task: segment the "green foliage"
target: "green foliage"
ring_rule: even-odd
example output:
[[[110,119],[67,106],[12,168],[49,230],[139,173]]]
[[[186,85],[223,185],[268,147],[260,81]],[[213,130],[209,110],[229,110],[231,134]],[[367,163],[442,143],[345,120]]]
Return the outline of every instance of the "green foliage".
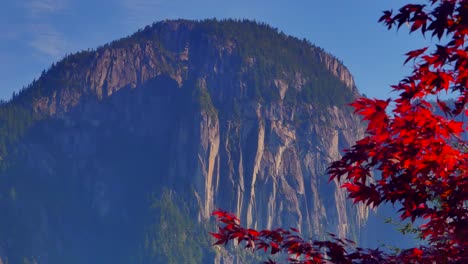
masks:
[[[15,146],[18,140],[35,124],[43,117],[34,112],[32,108],[33,103],[38,99],[45,97],[50,97],[56,92],[63,89],[67,89],[71,91],[77,91],[82,90],[85,85],[86,73],[95,54],[89,51],[83,51],[72,55],[67,56],[59,62],[52,65],[49,70],[43,71],[39,79],[34,81],[29,85],[18,92],[13,94],[12,98],[7,102],[0,102],[0,170],[4,169],[9,165],[6,158],[10,153],[15,151]]]
[[[11,201],[16,201],[17,195],[16,189],[13,187],[10,188],[9,196]]]
[[[30,85],[21,89],[19,93],[13,96],[11,102],[18,104],[19,102],[24,105],[30,105],[35,99],[52,96],[53,93],[64,89],[68,89],[72,91],[81,91],[86,85],[85,81],[86,79],[86,74],[90,67],[96,55],[95,51],[83,51],[68,55],[58,62],[51,65],[51,66],[47,71],[43,71],[38,80],[34,80]]]
[[[33,114],[32,111],[21,105],[16,104],[9,102],[11,103],[6,103],[0,104],[0,170],[5,169],[8,165],[7,157],[9,153],[15,150],[14,145],[23,134],[29,129],[36,119]]]
[[[419,240],[423,240],[422,236],[421,235],[421,229],[415,226],[415,224],[411,222],[403,222],[395,220],[390,217],[389,217],[384,220],[384,223],[391,224],[395,226],[396,226],[398,232],[399,232],[404,235],[410,234],[412,235]]]
[[[177,205],[182,201],[178,200],[174,192],[165,189],[160,196],[153,193],[152,198],[151,210],[155,221],[148,227],[145,234],[143,259],[151,261],[148,263],[171,263],[175,264],[180,263],[202,263],[203,255],[210,244],[210,240],[207,235],[207,231],[198,224],[191,218],[187,207]]]
[[[197,106],[203,111],[210,115],[211,116],[217,116],[217,110],[212,101],[208,88],[203,85],[199,79],[193,91],[193,97],[196,101]]]

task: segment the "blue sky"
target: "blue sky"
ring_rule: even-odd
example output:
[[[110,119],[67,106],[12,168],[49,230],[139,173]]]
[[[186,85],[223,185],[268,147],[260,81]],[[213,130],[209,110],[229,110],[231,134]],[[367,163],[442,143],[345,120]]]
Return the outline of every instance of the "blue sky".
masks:
[[[396,0],[265,0],[115,0],[3,0],[0,12],[0,87],[0,99],[8,99],[13,92],[28,84],[54,62],[59,60],[67,54],[98,46],[130,34],[152,22],[167,19],[184,18],[188,19],[219,18],[248,18],[268,23],[290,35],[309,40],[342,60],[354,76],[359,90],[370,97],[384,98],[390,95],[389,85],[394,84],[409,71],[409,67],[403,67],[404,53],[412,49],[424,46],[432,40],[425,40],[416,35],[409,35],[405,28],[399,32],[387,31],[385,27],[377,22],[383,10],[399,8],[406,1]]]

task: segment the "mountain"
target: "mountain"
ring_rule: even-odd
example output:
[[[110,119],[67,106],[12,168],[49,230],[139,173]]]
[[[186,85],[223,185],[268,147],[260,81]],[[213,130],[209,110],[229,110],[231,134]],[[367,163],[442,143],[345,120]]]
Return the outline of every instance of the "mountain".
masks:
[[[322,238],[327,231],[358,240],[368,214],[365,208],[349,204],[344,191],[334,182],[329,183],[325,172],[329,162],[339,159],[341,151],[363,136],[363,126],[347,104],[359,96],[351,74],[338,59],[307,41],[291,37],[265,24],[243,20],[210,20],[198,21],[174,20],[155,23],[129,36],[93,50],[73,54],[54,64],[37,79],[0,107],[0,263],[247,263],[252,256],[212,247],[208,232],[216,228],[209,215],[214,209],[221,208],[236,213],[244,224],[254,228],[297,227],[307,236]]]

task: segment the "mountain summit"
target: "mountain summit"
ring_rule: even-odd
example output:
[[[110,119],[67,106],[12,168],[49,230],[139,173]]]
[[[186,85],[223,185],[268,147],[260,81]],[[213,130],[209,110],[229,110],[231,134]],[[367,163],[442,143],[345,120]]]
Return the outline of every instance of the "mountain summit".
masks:
[[[246,263],[248,257],[213,249],[206,233],[213,228],[209,214],[217,208],[233,211],[250,227],[269,228],[276,226],[296,226],[306,235],[321,237],[328,231],[357,240],[368,213],[360,206],[351,207],[345,198],[346,194],[333,182],[328,184],[326,170],[328,163],[339,158],[342,150],[364,134],[359,120],[346,105],[359,96],[351,74],[339,60],[307,41],[289,36],[267,25],[250,21],[210,20],[199,21],[175,20],[156,23],[129,36],[93,50],[70,55],[53,65],[27,87],[0,106],[0,209],[3,213],[0,219],[0,263],[115,263]]]

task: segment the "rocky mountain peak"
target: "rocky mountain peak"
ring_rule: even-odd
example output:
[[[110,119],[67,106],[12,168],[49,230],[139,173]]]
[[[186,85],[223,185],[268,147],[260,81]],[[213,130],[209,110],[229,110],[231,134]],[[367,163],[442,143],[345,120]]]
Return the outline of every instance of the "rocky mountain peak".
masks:
[[[332,79],[338,81],[333,87],[343,84],[351,91],[342,93],[340,104],[358,94],[352,76],[343,64],[333,56],[305,41],[300,41],[264,24],[260,24],[250,21],[227,20],[223,21],[209,20],[200,21],[178,20],[167,20],[147,27],[130,36],[105,45],[93,51],[84,51],[71,55],[54,65],[37,80],[20,94],[30,98],[34,111],[51,114],[65,112],[79,102],[79,98],[86,95],[95,96],[100,99],[110,96],[117,91],[125,87],[135,88],[160,75],[168,75],[177,82],[180,88],[188,79],[230,74],[224,70],[247,75],[255,68],[255,75],[262,71],[269,71],[284,83],[290,82],[292,87],[299,92],[304,85],[308,88],[304,92],[309,99],[314,92],[313,86],[318,76],[323,79]],[[277,99],[278,92],[283,95],[279,98],[284,101],[285,85],[281,85],[278,91],[263,91],[262,96]],[[265,38],[265,43],[259,42],[256,38]],[[323,65],[320,67],[310,68],[311,64]],[[294,70],[285,66],[295,64]],[[272,86],[272,83],[264,83],[263,86]],[[257,47],[257,43],[262,43],[262,47]],[[220,91],[228,88],[216,88]],[[325,92],[319,96],[328,96]],[[48,83],[44,88],[42,83]],[[231,66],[226,70],[226,65]],[[330,97],[329,103],[333,103]],[[27,94],[37,94],[32,96]]]
[[[54,65],[10,102],[0,108],[0,135],[10,134],[16,137],[0,137],[2,164],[0,193],[14,192],[14,198],[0,199],[0,210],[10,212],[0,221],[0,259],[14,262],[24,256],[34,256],[38,263],[69,263],[64,260],[74,259],[80,263],[127,263],[130,257],[141,256],[141,263],[185,263],[187,259],[197,259],[196,263],[227,262],[226,253],[210,250],[209,241],[200,239],[210,228],[210,213],[217,208],[233,211],[250,227],[269,228],[276,226],[297,226],[304,234],[322,238],[327,231],[338,233],[341,237],[358,238],[368,214],[364,208],[350,206],[337,182],[328,183],[326,168],[330,162],[339,158],[342,150],[364,134],[359,120],[346,105],[359,95],[349,72],[339,60],[307,41],[289,36],[265,24],[242,20],[207,20],[199,21],[175,20],[156,23],[126,37],[93,50],[70,55]],[[182,253],[174,247],[158,246],[168,238],[187,250]],[[126,238],[123,243],[113,237],[117,229]],[[238,256],[230,259],[239,263],[246,261]],[[13,223],[18,232],[8,232]]]

